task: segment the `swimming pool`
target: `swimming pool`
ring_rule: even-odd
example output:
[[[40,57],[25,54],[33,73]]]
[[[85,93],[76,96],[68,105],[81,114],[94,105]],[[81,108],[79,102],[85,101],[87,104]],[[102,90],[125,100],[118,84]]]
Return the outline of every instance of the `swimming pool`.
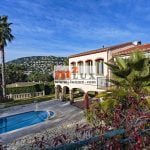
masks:
[[[50,111],[29,111],[31,112],[27,112],[18,114],[5,117],[0,118],[0,134],[3,133],[14,130],[25,127],[33,125],[38,123],[43,122],[49,118],[50,117],[54,116],[54,112]]]

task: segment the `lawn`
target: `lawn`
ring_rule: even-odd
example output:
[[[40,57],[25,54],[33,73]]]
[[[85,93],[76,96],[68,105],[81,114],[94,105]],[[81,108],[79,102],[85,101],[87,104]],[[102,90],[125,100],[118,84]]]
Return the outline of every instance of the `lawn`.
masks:
[[[38,84],[40,83],[38,82],[18,82],[16,83],[9,84],[8,83],[7,88],[18,87],[31,86]]]
[[[54,94],[43,96],[30,98],[26,99],[18,100],[9,101],[4,103],[0,103],[1,108],[2,106],[6,107],[4,108],[18,105],[31,104],[29,103],[39,102],[46,101],[54,99],[55,95]]]

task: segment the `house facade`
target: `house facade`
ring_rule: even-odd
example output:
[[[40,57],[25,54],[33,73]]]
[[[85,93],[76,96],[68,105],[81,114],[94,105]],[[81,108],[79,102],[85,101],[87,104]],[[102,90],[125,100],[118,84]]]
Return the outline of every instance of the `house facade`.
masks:
[[[130,42],[117,45],[113,46],[89,51],[69,56],[69,65],[67,66],[55,66],[54,70],[55,86],[55,95],[57,99],[61,98],[62,99],[64,98],[68,90],[70,96],[70,100],[73,101],[74,97],[74,93],[75,89],[79,89],[83,91],[85,93],[91,91],[95,92],[99,92],[104,91],[108,86],[109,88],[109,83],[107,82],[111,77],[111,73],[107,66],[104,62],[109,62],[114,56],[118,56],[125,57],[129,55],[132,52],[138,49],[144,52],[146,56],[150,57],[150,44],[143,44],[142,45],[140,41],[136,41],[134,42]]]

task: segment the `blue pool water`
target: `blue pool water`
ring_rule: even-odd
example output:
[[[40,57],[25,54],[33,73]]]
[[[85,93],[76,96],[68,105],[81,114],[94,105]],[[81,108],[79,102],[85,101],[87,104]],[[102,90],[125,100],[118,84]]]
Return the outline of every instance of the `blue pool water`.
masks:
[[[3,133],[17,129],[25,127],[36,124],[42,122],[44,122],[50,115],[50,117],[54,115],[54,112],[48,111],[50,112],[44,111],[29,111],[31,112],[27,112],[19,114],[14,115],[1,118],[0,119],[0,134]]]

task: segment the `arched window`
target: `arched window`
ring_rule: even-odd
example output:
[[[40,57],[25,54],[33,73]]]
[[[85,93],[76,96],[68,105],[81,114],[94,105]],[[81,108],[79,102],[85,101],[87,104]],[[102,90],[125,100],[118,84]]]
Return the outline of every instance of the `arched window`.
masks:
[[[76,62],[71,62],[71,66],[76,66]]]
[[[104,60],[100,58],[95,60],[96,68],[96,74],[99,75],[103,75],[104,73]]]
[[[84,72],[84,70],[83,61],[78,61],[78,72],[79,74],[83,74]]]
[[[93,73],[93,61],[91,60],[86,60],[86,73],[89,74]]]
[[[71,72],[74,74],[78,73],[78,67],[76,66],[76,62],[71,62]]]

